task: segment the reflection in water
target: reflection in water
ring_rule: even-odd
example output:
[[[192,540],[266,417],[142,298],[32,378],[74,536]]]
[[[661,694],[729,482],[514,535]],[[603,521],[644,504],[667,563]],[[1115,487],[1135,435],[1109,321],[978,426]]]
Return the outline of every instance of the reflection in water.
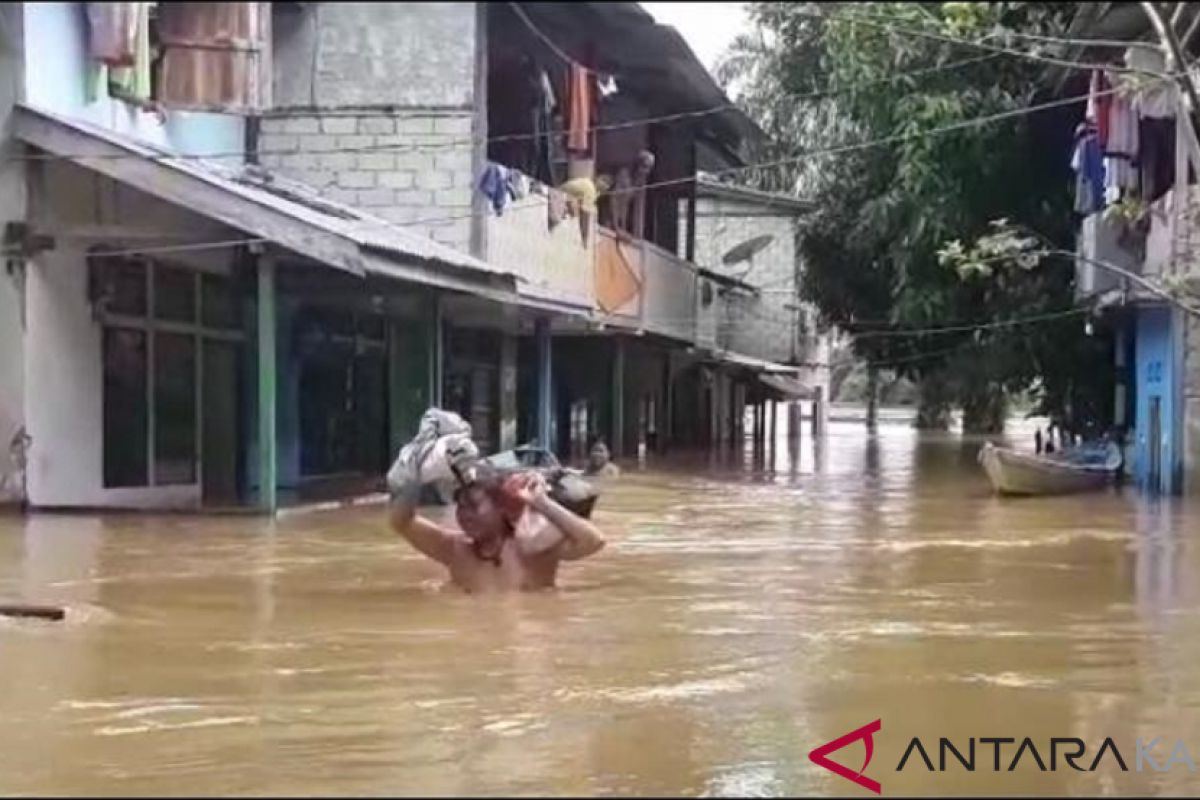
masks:
[[[0,596],[69,604],[66,624],[0,621],[2,793],[188,793],[702,794],[862,793],[807,761],[811,748],[876,718],[884,720],[870,772],[890,794],[1182,793],[1195,788],[1187,772],[1038,772],[1030,760],[1012,773],[893,771],[908,737],[1081,736],[1094,747],[1108,735],[1132,752],[1134,737],[1184,738],[1200,750],[1200,625],[1196,525],[1181,502],[1143,502],[1130,492],[1020,501],[993,499],[973,459],[979,442],[885,425],[871,438],[859,426],[834,423],[826,441],[780,442],[765,459],[746,448],[656,465],[607,486],[597,513],[613,544],[593,561],[566,566],[558,593],[475,599],[442,588],[440,572],[388,534],[378,507],[268,520],[236,518],[38,516],[0,519]]]

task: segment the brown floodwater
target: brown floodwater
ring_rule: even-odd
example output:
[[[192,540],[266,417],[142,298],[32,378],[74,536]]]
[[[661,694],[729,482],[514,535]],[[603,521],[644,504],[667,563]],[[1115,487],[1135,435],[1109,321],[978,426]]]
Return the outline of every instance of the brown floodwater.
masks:
[[[903,426],[886,426],[872,439],[856,425],[834,424],[826,441],[779,448],[774,469],[762,469],[750,455],[632,469],[605,490],[596,513],[611,545],[593,560],[564,566],[556,593],[477,599],[443,588],[441,573],[387,533],[379,506],[288,516],[274,522],[242,517],[44,515],[0,518],[0,598],[67,604],[66,622],[0,621],[0,794],[438,794],[871,795],[808,761],[810,749],[873,720],[883,721],[868,774],[889,794],[1184,794],[1200,790],[1196,775],[1178,762],[1168,773],[1135,770],[1135,739],[1163,738],[1153,756],[1161,766],[1178,738],[1200,759],[1200,520],[1181,503],[1146,501],[1130,491],[1066,498],[1007,501],[993,498],[974,460],[977,445],[946,435],[923,439]],[[1113,737],[1130,770],[1105,757],[1095,771],[1041,771],[1029,756],[1010,772],[1011,743],[993,772],[991,749],[981,749],[976,771],[929,772],[917,757],[896,771],[912,736],[921,736],[937,766],[936,738],[947,736],[965,751],[968,737],[1030,737],[1048,763],[1051,737],[1080,737],[1087,744],[1086,769],[1105,737]],[[857,743],[833,756],[857,770],[864,754]]]

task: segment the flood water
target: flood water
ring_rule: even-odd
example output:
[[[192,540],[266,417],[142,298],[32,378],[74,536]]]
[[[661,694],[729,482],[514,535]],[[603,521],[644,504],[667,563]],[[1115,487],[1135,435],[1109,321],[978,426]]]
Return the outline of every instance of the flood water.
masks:
[[[607,486],[595,516],[612,541],[593,561],[564,565],[557,593],[480,599],[442,588],[440,571],[386,532],[378,506],[281,518],[45,515],[0,518],[0,598],[68,604],[66,623],[0,621],[0,794],[17,794],[468,794],[871,795],[808,761],[810,749],[873,720],[883,720],[867,775],[883,783],[883,794],[1184,794],[1200,790],[1196,775],[1177,763],[1170,772],[1135,771],[1135,738],[1164,737],[1154,758],[1162,765],[1178,738],[1200,759],[1200,518],[1180,504],[1142,501],[1133,493],[1009,501],[993,498],[974,460],[977,445],[946,435],[923,439],[904,426],[885,426],[872,440],[857,425],[837,424],[818,446],[808,436],[795,454],[781,444],[775,470],[758,470],[748,456],[719,464],[661,464]],[[1080,737],[1087,743],[1086,768],[1105,737],[1113,736],[1130,770],[1107,758],[1093,771],[1042,771],[1027,757],[1010,773],[1011,743],[995,773],[988,748],[975,771],[929,772],[917,758],[897,772],[900,756],[913,735],[932,745],[947,736],[965,750],[967,737],[1030,737],[1048,763],[1051,737]],[[857,770],[864,754],[857,743],[832,756]]]

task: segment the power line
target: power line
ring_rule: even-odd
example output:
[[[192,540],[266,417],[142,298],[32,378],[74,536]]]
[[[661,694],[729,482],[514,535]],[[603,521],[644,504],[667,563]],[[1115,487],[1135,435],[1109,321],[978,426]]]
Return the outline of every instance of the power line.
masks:
[[[1078,70],[1102,69],[1114,72],[1131,73],[1163,78],[1164,73],[1137,68],[1118,66],[1110,64],[1082,62],[1042,55],[972,40],[919,30],[897,25],[888,18],[878,14],[823,14],[796,10],[792,12],[798,16],[825,21],[837,21],[858,23],[893,33],[922,37],[928,39],[956,45],[981,49],[993,52]],[[888,19],[887,23],[872,21],[875,19]]]
[[[577,67],[596,75],[595,71],[573,58],[565,52],[531,20],[517,2],[508,2],[507,4],[514,13],[530,31],[548,47],[555,55],[569,66]]]
[[[924,37],[950,43],[986,49],[989,55],[893,74],[880,79],[859,84],[801,93],[783,93],[779,99],[800,101],[833,97],[878,85],[884,85],[908,78],[949,71],[1006,55],[1022,57],[1045,61],[1048,57],[974,41],[870,21],[874,18],[887,19],[881,15],[855,14],[828,15],[797,11],[798,15],[815,19],[858,22],[898,33]],[[217,159],[243,157],[252,153],[259,156],[318,155],[385,151],[400,154],[411,152],[428,152],[474,145],[478,140],[470,137],[428,143],[376,144],[320,149],[239,150],[202,154],[160,154],[149,156],[138,154],[108,154],[96,155],[30,154],[9,156],[6,160],[44,160],[81,158],[106,159],[136,158],[162,160]],[[736,103],[730,102],[708,108],[653,116],[589,127],[588,133],[625,129],[651,124],[701,117],[741,109]],[[1100,63],[1069,62],[1050,58],[1051,63],[1072,66],[1077,69],[1104,69],[1143,74],[1159,78],[1178,77],[1149,70],[1117,67]],[[534,27],[516,2],[508,3],[559,56],[570,63],[578,63],[563,53],[548,37]],[[480,141],[487,143],[529,140],[540,138],[547,134],[517,133],[492,136]],[[1055,37],[1036,37],[1049,40]],[[1037,35],[1022,34],[1031,38]]]
[[[799,154],[786,158],[719,170],[712,175],[734,175],[751,170],[786,166],[819,155],[834,155],[916,140],[929,136],[940,135],[1005,120],[1026,116],[1043,111],[1086,101],[1089,95],[1079,95],[965,120],[909,134],[898,134],[861,142],[809,149]],[[359,219],[363,227],[387,227],[400,229],[470,219],[474,217],[475,211],[414,220],[399,223],[382,220]],[[611,190],[605,195],[616,195],[691,183],[696,179],[693,175],[687,177],[653,182],[626,190]],[[510,214],[532,210],[545,214],[545,208],[539,205],[510,208]],[[1090,96],[1102,96],[1120,92],[1120,88],[1110,88],[1094,93]],[[260,239],[246,239],[228,243],[228,246],[257,243]],[[559,224],[567,224],[566,220]]]
[[[6,161],[46,161],[85,158],[100,160],[145,159],[159,161],[215,160],[235,158],[296,155],[311,156],[384,152],[400,155],[419,152],[435,152],[472,146],[479,141],[487,144],[542,139],[548,134],[514,133],[490,136],[480,140],[470,137],[447,138],[436,142],[422,142],[360,145],[341,147],[304,149],[296,148],[220,151],[203,154],[161,153],[149,155],[129,153],[115,154],[19,154],[7,156]],[[999,54],[993,54],[892,74],[881,79],[857,84],[799,93],[782,93],[779,100],[803,101],[835,97],[860,91],[874,86],[891,84],[904,79],[950,71],[997,58]],[[699,118],[741,109],[737,103],[731,102],[703,109],[671,113],[596,125],[588,128],[589,133],[623,130],[647,125]]]
[[[716,175],[735,175],[752,170],[788,166],[820,155],[838,155],[890,144],[900,144],[932,136],[941,135],[992,123],[1026,116],[1043,111],[1084,102],[1089,98],[1110,95],[1123,90],[1119,88],[1109,88],[1091,94],[1079,95],[995,113],[907,134],[896,134],[862,142],[807,149],[799,154],[780,159],[718,170],[709,174]],[[606,192],[605,196],[639,192],[644,190],[691,183],[696,179],[691,176],[646,183],[640,187]],[[404,225],[418,225],[469,218],[471,214],[413,220]],[[531,209],[544,210],[538,205],[522,208],[513,208],[513,213]]]
[[[980,324],[929,327],[922,329],[902,329],[871,331],[850,334],[851,338],[856,341],[860,339],[873,338],[887,338],[901,336],[921,336],[999,328],[1025,324],[1042,321],[1048,321],[1088,313],[1086,308],[1076,308],[1062,311],[1033,316]]]

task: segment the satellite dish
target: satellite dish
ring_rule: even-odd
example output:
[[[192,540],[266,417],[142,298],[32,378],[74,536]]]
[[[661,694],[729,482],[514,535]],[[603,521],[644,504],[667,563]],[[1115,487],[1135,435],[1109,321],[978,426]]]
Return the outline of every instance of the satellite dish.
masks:
[[[726,252],[722,258],[723,265],[730,266],[752,259],[757,254],[774,242],[774,235],[765,234],[740,243]]]

